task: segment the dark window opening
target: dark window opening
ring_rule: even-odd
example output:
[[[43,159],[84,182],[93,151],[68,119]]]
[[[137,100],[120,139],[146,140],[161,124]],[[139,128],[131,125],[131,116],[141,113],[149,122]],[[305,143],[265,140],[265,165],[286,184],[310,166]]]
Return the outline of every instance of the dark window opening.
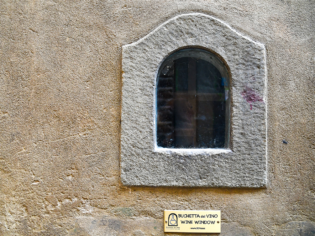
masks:
[[[214,54],[208,51],[201,49],[182,49],[169,56],[162,64],[158,73],[157,90],[157,144],[159,147],[172,148],[227,148],[229,141],[229,121],[230,99],[228,82],[229,78],[228,70],[222,61]]]

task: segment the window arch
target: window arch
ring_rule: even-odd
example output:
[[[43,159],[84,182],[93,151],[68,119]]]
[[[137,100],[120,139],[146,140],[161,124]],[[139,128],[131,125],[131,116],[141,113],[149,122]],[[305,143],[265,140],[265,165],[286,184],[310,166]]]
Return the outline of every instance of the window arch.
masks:
[[[185,48],[176,51],[167,57],[161,64],[157,77],[156,105],[157,109],[156,120],[156,124],[157,146],[167,148],[226,148],[229,146],[230,114],[229,75],[228,70],[219,57],[210,51],[198,48]]]

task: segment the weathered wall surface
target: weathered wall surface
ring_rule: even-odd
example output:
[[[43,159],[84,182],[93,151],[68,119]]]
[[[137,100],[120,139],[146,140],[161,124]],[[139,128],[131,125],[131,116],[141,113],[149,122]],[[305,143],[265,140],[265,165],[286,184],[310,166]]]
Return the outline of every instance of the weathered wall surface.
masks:
[[[315,2],[311,0],[227,1],[223,0],[175,1],[122,1],[53,1],[21,1],[1,0],[0,5],[0,187],[0,235],[163,235],[163,209],[222,209],[222,235],[315,235],[315,126],[314,122],[315,96],[314,62]],[[264,189],[126,187],[121,184],[119,163],[120,141],[121,79],[121,47],[142,37],[166,20],[176,15],[188,12],[200,12],[214,16],[226,22],[239,31],[266,45],[268,74],[268,187]]]

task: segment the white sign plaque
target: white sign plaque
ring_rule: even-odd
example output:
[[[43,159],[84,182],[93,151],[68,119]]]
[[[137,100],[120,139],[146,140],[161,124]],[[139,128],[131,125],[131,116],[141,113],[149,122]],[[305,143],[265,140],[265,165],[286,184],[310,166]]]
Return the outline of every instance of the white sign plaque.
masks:
[[[221,233],[221,210],[182,210],[184,211],[178,210],[164,210],[164,232],[173,232],[196,233]]]

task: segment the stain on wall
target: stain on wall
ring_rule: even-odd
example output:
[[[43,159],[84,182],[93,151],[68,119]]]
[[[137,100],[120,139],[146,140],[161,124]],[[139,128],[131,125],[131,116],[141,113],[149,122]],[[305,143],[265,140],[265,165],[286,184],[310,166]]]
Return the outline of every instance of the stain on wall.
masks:
[[[241,94],[245,100],[246,102],[250,104],[250,110],[252,110],[252,107],[253,103],[258,102],[263,102],[263,100],[255,91],[255,90],[247,86],[246,86],[242,92]]]

